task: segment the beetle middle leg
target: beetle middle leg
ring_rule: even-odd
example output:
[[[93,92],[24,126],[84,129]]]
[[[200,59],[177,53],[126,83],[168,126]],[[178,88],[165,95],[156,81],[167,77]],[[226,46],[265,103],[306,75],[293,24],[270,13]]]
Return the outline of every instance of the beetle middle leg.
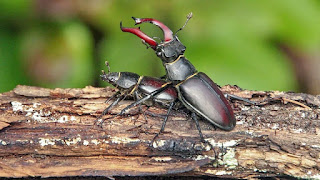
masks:
[[[121,112],[116,115],[115,116],[115,117],[121,115],[122,115],[129,109],[144,102],[157,95],[165,90],[169,87],[171,86],[171,82],[170,82],[166,84],[162,87],[156,90],[142,98],[122,109]]]

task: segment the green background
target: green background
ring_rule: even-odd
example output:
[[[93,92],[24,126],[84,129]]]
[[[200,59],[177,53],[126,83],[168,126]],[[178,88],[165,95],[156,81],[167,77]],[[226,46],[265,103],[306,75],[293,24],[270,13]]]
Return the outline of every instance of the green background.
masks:
[[[298,82],[294,67],[294,62],[280,49],[283,45],[311,54],[320,50],[320,2],[309,0],[270,0],[260,1],[248,0],[244,1],[232,0],[182,0],[142,1],[122,0],[90,1],[56,1],[0,0],[0,92],[10,91],[18,84],[32,85],[53,88],[60,87],[64,88],[83,87],[87,85],[100,86],[108,85],[99,79],[99,75],[102,69],[106,69],[103,62],[108,59],[112,71],[128,71],[150,76],[161,76],[165,73],[160,60],[156,56],[151,48],[146,49],[139,38],[131,34],[121,32],[119,24],[122,20],[124,27],[134,27],[134,22],[130,16],[156,18],[164,23],[175,32],[183,25],[189,12],[193,12],[193,17],[189,22],[185,29],[178,33],[179,39],[187,48],[185,55],[194,65],[198,70],[204,72],[220,85],[230,84],[239,86],[244,89],[261,90],[301,91],[302,85]],[[140,25],[141,29],[152,37],[162,37],[162,32],[156,27],[147,23]]]

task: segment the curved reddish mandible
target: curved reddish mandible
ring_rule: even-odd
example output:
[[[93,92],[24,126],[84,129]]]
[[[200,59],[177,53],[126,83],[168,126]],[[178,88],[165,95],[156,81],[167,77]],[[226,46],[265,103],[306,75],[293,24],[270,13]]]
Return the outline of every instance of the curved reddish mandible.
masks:
[[[173,32],[165,25],[161,22],[155,19],[151,18],[138,18],[132,17],[134,20],[136,25],[139,24],[146,22],[149,22],[157,26],[163,31],[164,35],[164,41],[167,42],[172,40],[173,38]]]
[[[127,28],[122,26],[122,22],[120,22],[120,27],[123,32],[128,32],[134,34],[140,38],[151,46],[151,48],[155,49],[158,44],[156,41],[144,33],[140,30],[140,26],[139,28]]]

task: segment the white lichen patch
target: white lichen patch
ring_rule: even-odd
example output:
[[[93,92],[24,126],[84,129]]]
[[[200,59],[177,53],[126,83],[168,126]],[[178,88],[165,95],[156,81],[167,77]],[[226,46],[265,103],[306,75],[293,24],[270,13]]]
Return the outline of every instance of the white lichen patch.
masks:
[[[0,145],[4,145],[3,146],[7,145],[7,142],[0,139]]]
[[[29,144],[29,140],[23,139],[25,140],[19,140],[19,139],[15,141],[18,143],[25,144]]]
[[[72,145],[79,143],[81,143],[81,138],[79,135],[78,137],[70,139],[64,140],[64,143],[69,146]]]
[[[233,147],[237,145],[238,141],[234,140],[229,141],[223,142],[223,146],[226,147]]]
[[[54,144],[58,141],[61,141],[61,139],[46,138],[39,138],[39,142],[40,146],[44,147],[45,146],[52,145],[56,145]]]
[[[32,120],[41,123],[48,123],[52,122],[65,123],[77,121],[77,118],[74,116],[70,116],[64,115],[60,117],[56,118],[51,115],[54,114],[50,111],[41,109],[38,110],[37,107],[38,109],[41,104],[39,103],[34,103],[31,105],[23,105],[22,103],[15,101],[11,102],[13,112],[22,112],[26,113],[25,117],[30,117],[31,119]]]
[[[222,171],[218,171],[214,174],[217,175],[222,175],[220,176],[225,175],[230,175],[233,173],[229,171],[221,170]]]
[[[318,145],[311,145],[312,148],[320,149],[320,146]]]
[[[235,149],[234,147],[238,144],[238,142],[237,140],[233,140],[222,142],[214,142],[216,141],[212,138],[207,138],[206,141],[207,141],[213,146],[218,147],[222,147],[225,149],[226,153],[221,157],[219,157],[219,162],[218,160],[219,165],[223,165],[224,166],[228,169],[232,169],[236,168],[237,165],[238,167],[238,162],[235,156],[236,156]],[[222,155],[221,153],[220,155]]]
[[[166,141],[167,140],[156,140],[158,141],[154,141],[152,145],[154,147],[152,148],[156,148],[163,147],[165,145]]]
[[[88,146],[89,145],[89,141],[85,140],[83,141],[83,145]]]
[[[270,127],[275,130],[278,130],[279,129],[279,125],[280,124],[276,123],[272,125],[274,126]]]
[[[218,175],[222,176],[223,175],[230,175],[233,173],[230,171],[220,170],[216,170],[208,169],[204,172],[207,174]]]
[[[95,145],[101,144],[99,143],[101,142],[96,139],[94,139],[90,141],[92,142],[91,143]]]
[[[22,103],[15,101],[11,102],[11,103],[13,110],[13,112],[22,111],[23,111],[23,107]]]
[[[305,131],[301,128],[298,129],[293,129],[293,131],[291,132],[296,133],[301,133]]]
[[[110,142],[108,140],[104,139],[101,141],[106,144],[109,144]]]
[[[227,153],[223,155],[222,160],[219,160],[219,164],[222,165],[223,165],[228,169],[233,169],[237,167],[238,166],[238,162],[235,156],[236,156],[235,149],[233,148],[228,148]]]
[[[122,137],[111,137],[110,139],[111,143],[119,144],[124,143],[122,144],[133,143],[138,143],[142,140],[138,139],[137,139]]]
[[[211,138],[206,138],[208,139],[204,139],[212,145],[212,146],[221,147],[232,147],[236,146],[238,142],[237,140],[233,140],[222,142],[215,142],[215,139]]]
[[[259,135],[257,135],[254,131],[250,130],[245,131],[246,134],[251,136],[254,137],[259,137]]]
[[[244,124],[244,121],[237,121],[236,123],[237,125],[241,125]]]
[[[315,173],[311,171],[309,171],[303,176],[299,178],[312,179],[320,179],[320,174]]]
[[[42,103],[33,103],[33,108],[38,108],[41,104]]]
[[[212,159],[213,159],[215,158],[210,156],[204,155],[198,155],[194,157],[193,156],[193,160],[197,161],[205,159],[209,159],[207,158]],[[213,153],[213,155],[214,155],[214,154]]]
[[[245,106],[240,109],[243,111],[247,111],[251,109],[248,105],[248,107],[246,106]]]
[[[63,123],[65,123],[74,121],[78,120],[74,117],[76,116],[70,116],[64,115],[62,116],[56,120],[56,122]],[[51,118],[51,120],[54,120],[54,118]]]
[[[161,162],[168,162],[172,160],[172,158],[170,157],[156,157],[152,158],[154,161]]]

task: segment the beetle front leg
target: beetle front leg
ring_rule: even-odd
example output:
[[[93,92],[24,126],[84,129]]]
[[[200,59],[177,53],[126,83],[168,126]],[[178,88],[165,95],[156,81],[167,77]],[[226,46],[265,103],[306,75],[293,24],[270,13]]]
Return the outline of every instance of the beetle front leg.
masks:
[[[119,115],[122,115],[129,109],[146,101],[162,92],[168,88],[171,84],[171,82],[170,82],[166,84],[162,87],[154,91],[143,98],[138,100],[135,102],[129,105],[123,109],[122,109],[120,113],[118,113],[115,117]]]
[[[126,98],[127,94],[127,93],[120,95],[113,103],[106,108],[96,120],[94,124],[97,124],[98,125],[99,121],[102,117],[108,113],[110,109],[117,105],[117,104],[125,98]],[[105,120],[101,120],[100,124],[99,125],[100,126],[102,127],[102,123],[103,124]],[[111,97],[112,100],[115,96],[116,95],[120,94],[118,90],[118,92],[116,94]],[[110,99],[109,97],[108,101]]]
[[[118,91],[115,93],[104,102],[107,103],[108,103],[108,102],[116,97],[122,93],[119,91]]]

